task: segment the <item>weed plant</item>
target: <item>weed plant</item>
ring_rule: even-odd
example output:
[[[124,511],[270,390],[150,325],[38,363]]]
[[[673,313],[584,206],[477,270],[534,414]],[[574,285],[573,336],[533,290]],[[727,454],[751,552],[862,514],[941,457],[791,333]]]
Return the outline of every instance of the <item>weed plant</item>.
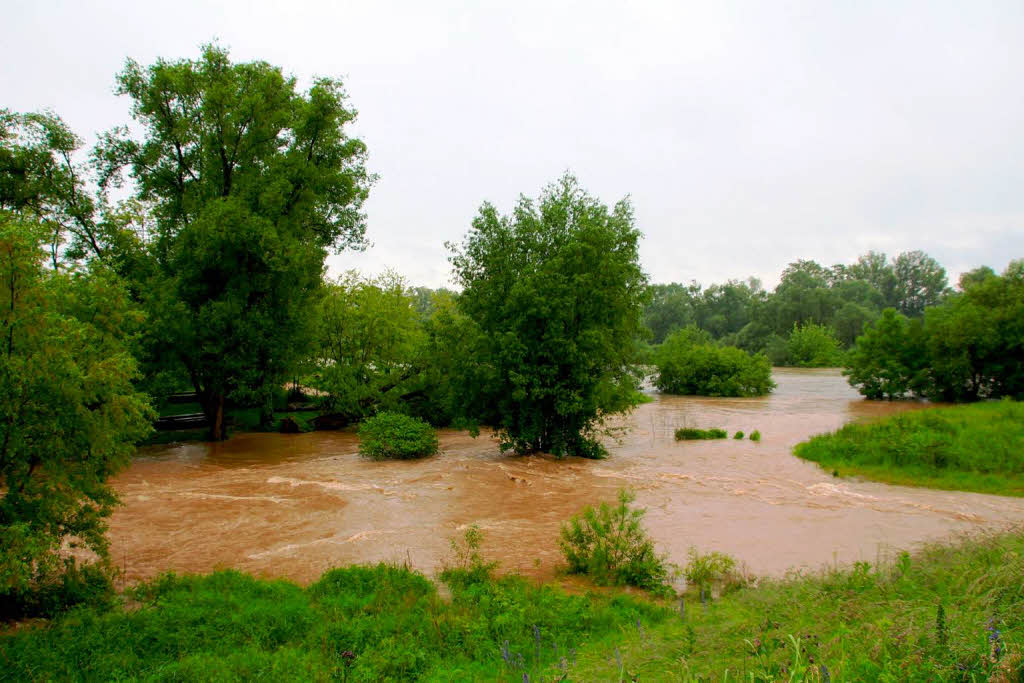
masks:
[[[562,526],[560,545],[571,573],[585,574],[599,585],[631,585],[664,594],[671,592],[668,586],[671,569],[665,558],[657,553],[641,522],[645,510],[630,507],[636,496],[627,490],[619,490],[617,505],[613,506],[603,503],[596,508],[588,506]]]

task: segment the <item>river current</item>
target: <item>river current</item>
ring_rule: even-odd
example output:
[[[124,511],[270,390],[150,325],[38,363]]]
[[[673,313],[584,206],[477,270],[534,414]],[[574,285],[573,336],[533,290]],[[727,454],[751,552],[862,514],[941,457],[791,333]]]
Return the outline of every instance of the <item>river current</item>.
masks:
[[[483,556],[500,562],[500,569],[551,579],[560,560],[559,525],[585,505],[614,499],[619,488],[631,488],[647,512],[644,522],[659,548],[675,563],[684,565],[689,547],[731,553],[754,574],[769,575],[891,556],[898,551],[959,533],[1024,523],[1024,499],[896,486],[838,478],[790,454],[795,443],[846,423],[919,408],[920,404],[864,401],[835,370],[775,369],[776,392],[761,399],[727,399],[653,395],[653,401],[614,421],[622,434],[607,441],[611,457],[601,461],[501,455],[492,436],[442,430],[440,455],[419,461],[372,462],[357,455],[358,437],[348,432],[317,432],[293,435],[241,434],[226,442],[146,447],[113,483],[124,504],[111,519],[112,556],[131,582],[166,571],[201,572],[230,567],[261,575],[310,582],[331,566],[382,561],[404,562],[429,574],[438,571],[451,556],[450,540],[475,523],[484,532]],[[675,442],[674,430],[685,426],[762,432],[762,440]]]

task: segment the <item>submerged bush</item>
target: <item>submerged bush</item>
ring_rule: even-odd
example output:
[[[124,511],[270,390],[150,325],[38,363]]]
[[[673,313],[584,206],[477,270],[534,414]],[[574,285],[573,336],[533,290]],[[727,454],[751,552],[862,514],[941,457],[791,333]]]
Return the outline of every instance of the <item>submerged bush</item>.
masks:
[[[719,428],[714,428],[706,430],[693,428],[680,428],[675,431],[675,440],[682,440],[722,439],[727,437],[727,432]]]
[[[631,585],[659,592],[669,591],[667,584],[670,576],[670,567],[665,557],[657,554],[640,522],[646,510],[631,508],[629,504],[635,500],[635,495],[622,489],[618,495],[618,504],[613,507],[604,502],[597,508],[588,506],[562,526],[560,545],[572,573],[586,574],[600,585]]]
[[[398,413],[384,412],[362,421],[359,430],[360,443],[359,448],[360,454],[376,460],[392,458],[397,459],[410,459],[432,455],[438,451],[438,440],[434,429],[423,420]]]
[[[740,397],[760,396],[768,393],[776,386],[771,379],[771,366],[767,357],[762,354],[751,354],[735,347],[714,345],[707,335],[692,327],[674,333],[668,337],[658,350],[655,358],[657,369],[655,384],[660,391],[673,394]]]

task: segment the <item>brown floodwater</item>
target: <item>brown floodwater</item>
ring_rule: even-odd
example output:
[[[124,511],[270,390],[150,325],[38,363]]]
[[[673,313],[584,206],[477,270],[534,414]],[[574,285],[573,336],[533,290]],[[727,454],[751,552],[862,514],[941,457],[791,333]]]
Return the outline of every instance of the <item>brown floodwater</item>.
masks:
[[[320,432],[294,435],[243,434],[219,444],[184,444],[144,448],[114,484],[124,503],[111,520],[112,555],[130,582],[169,570],[195,572],[231,567],[261,575],[312,581],[328,568],[355,563],[399,561],[433,574],[451,557],[449,541],[475,523],[484,533],[483,554],[506,570],[549,579],[559,563],[559,524],[586,504],[614,500],[618,488],[629,487],[648,511],[644,522],[658,545],[675,563],[684,564],[689,547],[732,553],[755,574],[781,575],[789,570],[875,559],[951,534],[1024,522],[1024,499],[913,488],[834,478],[814,465],[791,456],[793,444],[853,420],[865,420],[919,407],[915,404],[863,401],[835,370],[775,370],[776,392],[757,400],[659,396],[616,423],[624,429],[618,441],[608,440],[610,458],[601,461],[501,455],[493,438],[443,430],[440,455],[420,461],[372,462],[359,457],[354,433]],[[674,429],[685,426],[762,432],[762,441],[675,442]]]

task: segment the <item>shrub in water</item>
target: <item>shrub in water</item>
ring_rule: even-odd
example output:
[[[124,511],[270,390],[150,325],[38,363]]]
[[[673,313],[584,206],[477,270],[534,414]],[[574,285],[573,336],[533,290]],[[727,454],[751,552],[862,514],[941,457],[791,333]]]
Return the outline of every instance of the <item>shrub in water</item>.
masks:
[[[359,449],[360,454],[376,460],[392,458],[399,459],[410,459],[432,455],[438,451],[438,440],[434,429],[427,423],[420,419],[398,413],[382,412],[362,422],[359,429],[360,444]]]
[[[659,592],[667,592],[670,566],[664,557],[657,554],[640,522],[646,510],[629,508],[636,496],[623,489],[618,493],[618,504],[613,507],[604,502],[597,508],[588,506],[562,526],[560,546],[569,564],[569,572],[589,575],[599,585],[631,585]]]
[[[703,333],[693,328],[688,328],[674,333],[666,339],[656,354],[657,375],[654,382],[657,388],[665,393],[692,395],[748,397],[766,395],[776,386],[771,378],[771,368],[767,357],[762,354],[750,354],[743,350],[729,346],[717,346]]]
[[[719,428],[714,428],[706,430],[691,428],[681,428],[676,430],[675,435],[675,440],[689,440],[716,439],[727,438],[727,432]]]
[[[761,433],[758,431],[760,430],[756,430],[751,433],[749,437],[750,439],[751,440],[756,442],[761,440]]]
[[[745,436],[743,431],[737,431],[734,435],[734,439],[738,440],[742,440]]]

